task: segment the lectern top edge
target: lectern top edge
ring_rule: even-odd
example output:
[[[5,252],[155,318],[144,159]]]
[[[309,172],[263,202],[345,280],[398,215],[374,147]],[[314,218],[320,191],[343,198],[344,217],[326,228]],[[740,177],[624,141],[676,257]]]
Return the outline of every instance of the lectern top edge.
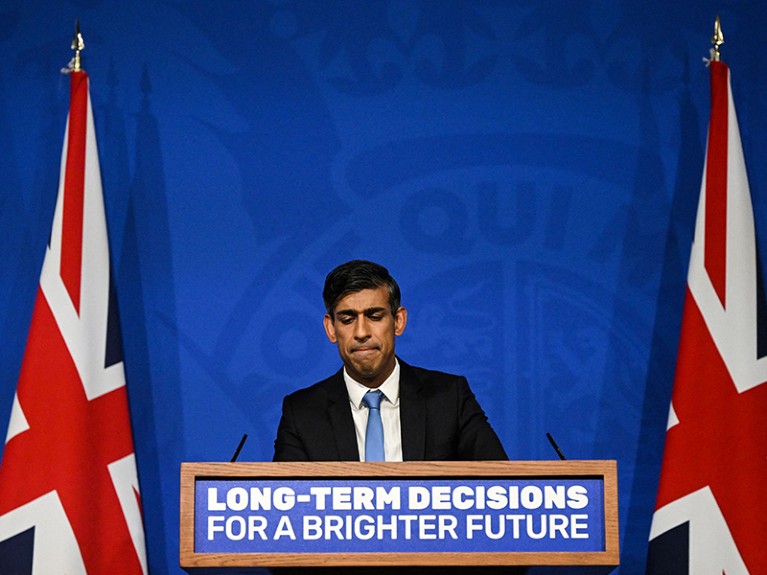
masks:
[[[258,476],[265,477],[313,477],[326,476],[365,477],[378,477],[407,475],[440,476],[458,477],[463,476],[526,476],[530,477],[554,475],[558,476],[569,475],[575,477],[593,476],[597,477],[616,472],[617,466],[614,460],[552,460],[548,461],[501,461],[431,462],[385,462],[381,463],[345,462],[283,462],[278,464],[267,462],[240,462],[236,463],[212,462],[182,463],[182,473],[191,473],[196,476],[214,477]]]

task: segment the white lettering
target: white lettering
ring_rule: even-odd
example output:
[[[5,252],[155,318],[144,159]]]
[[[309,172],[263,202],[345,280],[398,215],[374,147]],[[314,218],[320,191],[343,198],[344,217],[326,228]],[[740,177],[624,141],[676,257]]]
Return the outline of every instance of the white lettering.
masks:
[[[232,516],[227,518],[226,525],[226,531],[225,531],[227,539],[236,541],[244,539],[247,532],[246,527],[246,523],[243,517],[239,516]]]
[[[208,487],[208,511],[223,511],[227,509],[224,503],[218,501],[218,489],[213,487]]]
[[[315,506],[317,510],[326,510],[326,498],[331,492],[331,487],[312,487],[310,490],[310,494],[314,496],[316,500]]]
[[[439,515],[439,539],[441,540],[445,539],[448,534],[451,539],[457,540],[456,528],[458,524],[458,521],[456,517],[451,515]]]
[[[333,489],[332,499],[333,501],[333,510],[351,510],[351,487],[343,487],[338,487]]]
[[[356,539],[363,540],[368,540],[372,538],[376,535],[376,527],[374,518],[368,515],[362,515],[355,518],[354,525],[354,534]]]
[[[289,516],[281,516],[274,535],[274,540],[277,540],[286,535],[290,540],[295,540],[296,536],[291,522]]]
[[[480,515],[470,514],[466,516],[467,525],[466,523],[467,530],[466,535],[467,539],[473,539],[475,532],[484,530],[483,519],[484,516]]]
[[[223,523],[225,516],[214,516],[210,515],[212,516],[208,516],[208,540],[211,541],[214,539],[214,534],[218,532],[224,532],[224,526],[218,523]]]
[[[563,509],[566,507],[565,498],[565,487],[561,485],[555,486],[546,485],[544,489],[545,509],[551,509],[555,508],[559,509]]]
[[[536,486],[524,486],[520,494],[522,506],[531,510],[540,508],[543,501],[543,495],[540,488]]]
[[[571,517],[571,537],[574,539],[588,539],[589,537],[587,532],[588,528],[588,514],[573,514]]]
[[[537,533],[534,528],[533,515],[526,515],[526,519],[527,535],[532,539],[542,539],[546,534],[546,527],[545,516],[540,516],[540,528]]]
[[[270,487],[263,488],[255,487],[250,488],[250,503],[249,507],[251,511],[266,510],[270,510],[272,501],[271,497],[272,495],[272,491]]]
[[[474,494],[473,490],[467,486],[457,486],[453,492],[453,506],[457,509],[463,510],[470,509],[475,506]]]
[[[385,533],[389,531],[388,539],[392,540],[396,540],[398,535],[397,524],[397,517],[395,516],[391,517],[389,523],[386,523],[386,518],[382,516],[378,516],[377,535],[377,539],[380,540],[385,539]]]
[[[519,514],[507,514],[505,517],[507,521],[512,521],[512,530],[511,532],[514,539],[520,539],[520,522],[525,519],[525,515]]]
[[[412,537],[412,525],[415,520],[419,517],[416,515],[404,515],[399,517],[399,519],[404,522],[405,526],[405,539],[410,540]]]
[[[267,520],[265,517],[253,515],[248,517],[248,540],[254,540],[256,535],[258,534],[262,540],[267,540],[267,536],[265,532],[267,524]]]
[[[230,510],[239,511],[245,510],[248,505],[248,493],[243,487],[234,487],[227,492],[227,506]]]
[[[557,533],[559,533],[563,539],[570,538],[567,529],[569,521],[567,516],[559,514],[553,514],[549,516],[549,538],[554,539],[557,537]]]
[[[281,511],[286,511],[292,509],[295,504],[295,493],[293,489],[286,487],[280,487],[275,490],[273,498],[274,508]]]
[[[567,492],[568,500],[568,507],[572,509],[582,509],[586,507],[589,501],[587,489],[583,486],[579,485],[575,485],[568,488]]]
[[[446,510],[451,509],[451,488],[448,486],[436,486],[432,488],[432,509],[439,510]]]
[[[426,487],[418,486],[410,486],[408,493],[409,509],[414,510],[422,510],[428,508],[430,501],[430,495],[429,491]]]
[[[378,486],[376,489],[376,509],[381,510],[390,507],[395,510],[399,510],[401,507],[401,488],[398,486],[393,486],[388,492],[384,486]]]
[[[354,489],[353,493],[354,507],[355,510],[373,510],[375,509],[373,501],[374,497],[374,492],[372,488],[366,487],[360,487]]]
[[[498,510],[503,509],[509,504],[509,498],[506,493],[506,490],[501,486],[496,485],[488,488],[487,493],[487,500],[488,498],[487,506],[491,509]]]
[[[433,540],[437,538],[437,534],[432,532],[436,530],[435,519],[436,521],[436,516],[434,515],[422,515],[418,517],[419,535],[419,539],[424,540]]]
[[[303,538],[306,540],[319,540],[322,536],[322,518],[318,516],[308,515],[303,517]]]

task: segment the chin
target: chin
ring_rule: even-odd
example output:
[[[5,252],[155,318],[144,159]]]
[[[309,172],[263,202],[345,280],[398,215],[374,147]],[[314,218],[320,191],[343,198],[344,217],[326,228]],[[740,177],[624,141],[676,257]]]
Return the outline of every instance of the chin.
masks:
[[[380,374],[380,370],[374,369],[356,369],[357,379],[361,382],[371,381],[377,378]]]
[[[359,377],[365,380],[369,380],[374,379],[379,375],[380,371],[378,370],[373,370],[359,369],[356,370]]]

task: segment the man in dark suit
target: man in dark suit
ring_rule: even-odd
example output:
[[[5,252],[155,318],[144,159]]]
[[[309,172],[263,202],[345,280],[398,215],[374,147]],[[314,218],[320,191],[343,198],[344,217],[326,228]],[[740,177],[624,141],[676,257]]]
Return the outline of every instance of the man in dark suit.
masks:
[[[285,397],[275,445],[274,461],[318,461],[494,460],[507,459],[506,453],[464,377],[409,366],[395,355],[395,339],[404,332],[407,321],[407,310],[400,305],[400,288],[384,267],[367,261],[355,260],[338,267],[328,274],[323,292],[326,310],[324,325],[329,340],[336,345],[344,367],[331,377]],[[383,453],[380,457],[365,453],[370,409],[365,396],[371,390],[381,390],[380,417],[383,429]]]

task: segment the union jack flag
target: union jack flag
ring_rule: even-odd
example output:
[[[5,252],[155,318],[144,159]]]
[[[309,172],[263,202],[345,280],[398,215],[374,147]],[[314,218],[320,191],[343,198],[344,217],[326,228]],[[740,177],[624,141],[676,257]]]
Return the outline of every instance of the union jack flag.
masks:
[[[70,74],[70,108],[62,158],[59,188],[52,229],[46,252],[0,468],[0,573],[34,575],[65,574],[69,575],[146,574],[147,570],[138,480],[127,400],[117,313],[111,274],[103,196],[87,74],[79,70]]]
[[[722,62],[711,62],[711,108],[706,159],[690,263],[674,385],[656,507],[651,528],[647,573],[711,575],[767,574],[767,496],[767,355],[762,284],[757,255],[752,207],[738,124],[731,92],[729,68]]]

